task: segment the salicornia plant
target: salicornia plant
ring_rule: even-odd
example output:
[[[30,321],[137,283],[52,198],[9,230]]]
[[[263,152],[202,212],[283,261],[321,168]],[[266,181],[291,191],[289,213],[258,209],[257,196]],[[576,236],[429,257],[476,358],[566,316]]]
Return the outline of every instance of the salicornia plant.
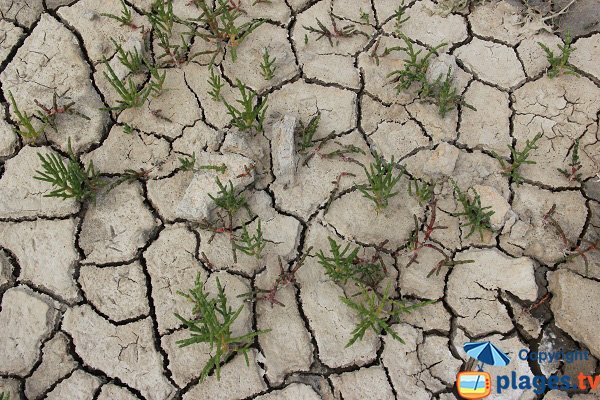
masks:
[[[365,197],[374,202],[377,213],[388,206],[389,199],[399,194],[394,188],[402,176],[403,171],[399,174],[394,174],[394,169],[395,165],[393,157],[389,163],[384,160],[380,155],[375,154],[375,162],[370,164],[369,169],[363,166],[369,184],[358,185],[358,189]]]
[[[435,231],[447,229],[445,226],[437,225],[436,221],[437,215],[437,201],[433,194],[428,204],[430,215],[423,229],[423,236],[421,237],[420,233],[421,229],[419,220],[417,216],[413,214],[415,228],[407,244],[406,253],[409,257],[409,261],[404,268],[408,268],[414,263],[418,263],[419,253],[425,249],[431,249],[439,253],[442,257],[431,269],[427,276],[429,278],[435,274],[437,277],[444,266],[450,268],[462,264],[475,262],[472,260],[452,260],[451,254],[446,254],[445,249],[431,238]]]
[[[216,183],[219,189],[217,196],[209,195],[210,198],[214,201],[217,206],[222,209],[232,218],[241,208],[248,208],[248,204],[246,198],[242,195],[236,193],[231,181],[228,182],[228,185],[223,185],[218,176],[216,179]]]
[[[215,171],[222,174],[226,172],[227,168],[227,167],[224,163],[216,165],[214,164],[199,165],[198,170],[202,170]]]
[[[556,210],[556,204],[553,204],[549,211],[543,216],[543,221],[544,225],[549,225],[553,227],[557,234],[561,239],[564,245],[564,256],[553,263],[557,264],[571,261],[577,258],[581,258],[584,263],[586,276],[589,272],[589,253],[600,250],[600,240],[596,238],[594,241],[583,238],[577,238],[574,240],[568,238],[562,227],[554,217]]]
[[[121,7],[122,7],[120,15],[116,15],[108,13],[102,13],[99,15],[113,19],[119,22],[124,26],[129,26],[135,29],[139,28],[133,23],[133,14],[127,5],[124,0],[121,0]]]
[[[324,153],[319,151],[320,156],[325,159],[329,159],[338,158],[343,161],[356,163],[361,164],[349,155],[356,154],[366,154],[364,150],[357,146],[352,144],[343,144],[338,141],[334,141],[333,142],[340,147],[330,152]],[[325,140],[321,141],[321,145],[328,141],[327,137]]]
[[[317,26],[303,26],[304,29],[311,33],[317,34],[316,42],[323,38],[327,38],[329,43],[333,48],[334,44],[333,39],[344,37],[349,37],[358,34],[353,24],[346,25],[340,28],[338,28],[334,19],[330,16],[333,27],[330,31],[317,17],[316,22]],[[306,44],[309,38],[305,35],[305,42]]]
[[[454,110],[459,104],[475,111],[474,107],[466,102],[463,97],[454,86],[454,78],[452,74],[452,68],[448,68],[446,75],[441,74],[434,80],[427,79],[427,73],[431,61],[431,57],[438,54],[438,50],[446,45],[446,43],[442,43],[431,49],[428,49],[424,56],[420,55],[423,50],[416,50],[410,38],[399,31],[398,33],[404,42],[404,47],[394,47],[385,49],[384,56],[394,51],[402,51],[408,56],[404,60],[404,69],[393,71],[388,75],[396,85],[396,90],[399,92],[410,89],[414,85],[420,98],[438,106],[438,112],[443,119],[448,112]]]
[[[407,36],[399,32],[398,33],[406,45],[402,47],[385,48],[384,56],[394,51],[402,51],[408,56],[404,60],[404,69],[393,71],[388,75],[396,85],[397,92],[410,89],[414,84],[416,88],[418,96],[423,100],[437,105],[439,114],[443,119],[449,111],[451,111],[460,105],[476,110],[473,106],[465,102],[463,96],[459,94],[453,83],[452,69],[450,67],[445,75],[441,74],[434,80],[427,79],[427,73],[429,69],[431,57],[437,54],[438,50],[446,45],[446,43],[440,44],[432,49],[428,49],[424,55],[420,56],[423,50],[415,50],[413,43]]]
[[[157,55],[157,59],[163,62],[167,65],[175,66],[179,66],[193,59],[193,58],[199,54],[189,55],[189,52],[191,44],[183,34],[179,34],[179,42],[172,42],[170,35],[162,31],[158,30],[156,32],[157,42],[158,46],[162,49],[162,53]]]
[[[314,146],[313,138],[318,128],[320,121],[321,115],[319,111],[315,116],[312,117],[306,126],[304,124],[302,121],[299,121],[300,130],[299,153],[303,154],[310,148]]]
[[[111,39],[115,48],[117,52],[116,54],[117,58],[123,66],[130,70],[131,73],[135,74],[140,72],[144,69],[146,61],[141,53],[134,46],[133,51],[128,50],[124,50],[122,46],[113,39]]]
[[[404,60],[404,67],[400,70],[392,71],[388,76],[396,86],[398,92],[409,89],[414,84],[418,84],[419,95],[427,81],[426,73],[429,67],[431,57],[437,54],[438,50],[446,45],[446,43],[440,44],[432,49],[428,49],[425,55],[421,56],[422,49],[416,50],[411,40],[405,35],[401,33],[399,34],[406,46],[386,49],[386,53],[398,50],[402,51],[408,56]]]
[[[53,153],[46,155],[38,154],[42,167],[42,171],[37,170],[35,179],[50,183],[56,188],[44,196],[47,197],[55,197],[65,199],[73,198],[79,201],[84,201],[89,199],[95,200],[96,194],[104,185],[98,173],[95,169],[92,162],[88,164],[87,168],[83,168],[79,163],[73,151],[69,139],[68,148],[69,159],[66,165],[61,157]]]
[[[411,313],[414,309],[433,303],[432,301],[427,301],[421,302],[408,306],[402,301],[391,298],[390,284],[388,284],[382,294],[377,293],[377,292],[366,287],[361,287],[360,298],[360,302],[351,297],[341,297],[340,299],[357,314],[359,321],[352,332],[352,336],[346,345],[348,347],[354,344],[357,340],[361,340],[366,332],[371,328],[377,335],[383,330],[394,339],[404,344],[403,339],[391,328],[392,323],[399,322],[401,314]]]
[[[191,157],[179,157],[180,165],[181,170],[186,171],[192,171],[194,168],[196,160],[195,153],[196,152],[194,152]]]
[[[580,182],[582,178],[582,174],[578,172],[582,167],[581,161],[579,155],[579,146],[580,140],[576,138],[574,145],[570,151],[571,155],[571,159],[568,165],[568,168],[563,169],[558,167],[558,171],[566,177],[570,181],[576,181]]]
[[[172,0],[156,0],[152,3],[151,11],[148,15],[148,18],[154,29],[170,36],[172,33],[175,22],[179,22],[180,20],[174,13]]]
[[[146,63],[148,69],[150,73],[151,78],[148,83],[147,86],[149,92],[153,97],[157,97],[163,92],[163,88],[166,78],[166,71],[160,72],[158,68],[154,64]]]
[[[375,285],[382,278],[385,269],[378,257],[371,260],[366,260],[360,259],[358,255],[360,247],[351,248],[350,243],[342,248],[334,239],[328,237],[330,248],[330,255],[325,255],[322,249],[316,254],[320,265],[325,269],[325,273],[334,281],[338,283],[345,284],[349,281],[354,281],[363,284],[371,286]]]
[[[297,281],[295,275],[304,263],[306,258],[310,253],[313,247],[309,247],[304,255],[297,261],[293,267],[289,268],[284,268],[281,257],[278,257],[279,267],[280,271],[279,275],[270,289],[256,289],[237,296],[249,300],[253,299],[270,302],[272,308],[276,304],[283,307],[284,304],[277,300],[277,294],[279,290]]]
[[[265,48],[262,61],[260,65],[261,70],[261,74],[265,80],[269,80],[273,79],[275,71],[277,67],[275,64],[276,59],[275,57],[271,58],[267,48]]]
[[[241,130],[245,131],[254,129],[258,131],[262,131],[267,107],[267,96],[259,100],[256,94],[238,79],[237,82],[237,86],[241,96],[241,99],[235,101],[243,108],[239,109],[223,100],[228,112],[232,119],[231,124]]]
[[[190,33],[183,34],[179,34],[177,40],[173,40],[175,24],[183,24],[191,28],[193,25],[175,15],[173,8],[173,0],[155,0],[148,16],[153,29],[157,45],[162,51],[156,55],[156,59],[168,65],[174,66],[178,66],[192,59],[199,54],[189,55],[191,44]]]
[[[222,97],[221,96],[221,89],[226,85],[222,82],[220,74],[214,72],[215,67],[211,66],[209,70],[210,73],[209,77],[208,82],[212,89],[208,93],[211,97],[213,101],[221,101]]]
[[[329,237],[330,255],[325,255],[321,249],[317,254],[318,262],[325,269],[325,273],[335,282],[344,285],[350,282],[359,290],[358,294],[351,296],[343,296],[339,299],[357,314],[358,322],[346,347],[353,345],[358,340],[362,340],[366,332],[371,328],[377,335],[384,331],[396,340],[403,341],[391,328],[391,324],[399,322],[400,314],[409,312],[418,307],[429,304],[429,302],[418,303],[412,306],[405,306],[403,302],[392,298],[391,281],[380,294],[378,287],[385,277],[387,271],[378,248],[374,256],[369,259],[359,257],[360,246],[352,248],[349,243],[342,248],[335,240]],[[383,247],[386,241],[378,246]]]
[[[360,16],[361,17],[359,17],[361,21],[368,25],[370,22],[370,17],[369,13],[360,8],[359,12]]]
[[[197,18],[191,21],[195,24],[206,27],[206,30],[198,30],[191,26],[189,34],[197,36],[209,43],[216,44],[217,48],[213,52],[212,64],[217,55],[222,53],[227,49],[230,53],[232,61],[236,62],[237,56],[237,47],[259,26],[264,22],[260,20],[253,20],[242,24],[238,24],[237,20],[243,13],[239,6],[228,0],[216,0],[214,7],[208,0],[193,0],[194,4],[199,8],[201,15]]]
[[[33,125],[32,120],[32,116],[27,114],[27,112],[23,112],[19,109],[15,100],[11,92],[8,91],[9,100],[13,106],[15,115],[17,116],[18,129],[15,129],[15,133],[16,133],[25,139],[31,140],[35,140],[43,133],[45,129],[45,124],[40,129],[36,129]]]
[[[494,153],[495,158],[499,161],[503,169],[504,169],[503,174],[511,178],[515,184],[520,185],[524,179],[519,170],[522,165],[527,164],[536,164],[536,162],[529,159],[531,150],[538,149],[537,142],[543,135],[542,133],[538,133],[531,141],[527,140],[524,148],[520,152],[510,145],[508,146],[511,152],[512,163],[508,164],[505,160]]]
[[[401,34],[402,29],[402,25],[410,19],[410,17],[409,16],[405,16],[405,14],[407,7],[405,6],[405,2],[406,1],[402,0],[401,4],[397,8],[394,13],[394,29],[397,34]]]
[[[33,100],[40,110],[36,113],[36,117],[46,126],[50,126],[55,131],[57,131],[57,127],[56,120],[59,115],[71,115],[79,117],[89,121],[91,119],[79,111],[74,109],[76,102],[71,102],[64,104],[58,104],[58,99],[63,98],[66,94],[66,92],[60,95],[54,92],[51,106],[46,106],[42,104],[37,100]]]
[[[248,225],[244,225],[242,231],[240,238],[235,241],[235,248],[245,254],[251,256],[255,257],[257,259],[261,259],[262,252],[266,245],[266,241],[263,237],[263,233],[261,227],[261,222],[259,219],[256,231],[257,232],[251,235],[248,231],[247,226]]]
[[[423,180],[423,183],[419,183],[419,180],[415,179],[409,181],[408,190],[409,195],[415,197],[418,201],[420,206],[422,206],[430,202],[433,197],[435,187],[435,183],[429,183]]]
[[[447,113],[457,108],[458,105],[462,105],[475,111],[477,110],[471,105],[465,102],[463,96],[459,94],[454,84],[454,79],[452,75],[452,68],[449,67],[446,76],[440,75],[432,82],[425,82],[421,91],[421,96],[424,100],[429,101],[437,105],[439,114],[443,119]]]
[[[104,61],[108,72],[104,71],[104,76],[116,91],[120,98],[117,101],[117,106],[111,107],[110,110],[121,111],[130,108],[138,108],[142,106],[150,94],[151,92],[150,86],[139,88],[134,82],[130,75],[127,80],[123,81],[118,77],[106,59]]]
[[[203,381],[214,368],[218,380],[220,380],[221,363],[230,355],[236,353],[242,353],[246,360],[246,364],[249,365],[247,354],[255,338],[266,331],[252,331],[240,336],[234,336],[232,332],[232,326],[245,306],[241,305],[234,311],[230,305],[218,277],[216,279],[218,293],[216,297],[210,298],[199,275],[196,279],[195,286],[186,293],[180,292],[178,293],[193,303],[192,315],[196,317],[192,319],[185,319],[180,314],[175,314],[190,332],[190,337],[176,342],[181,347],[202,343],[209,343],[212,356],[203,368],[200,374],[200,380]]]
[[[549,78],[553,78],[563,74],[578,75],[573,65],[569,63],[570,54],[576,49],[571,46],[572,39],[569,33],[567,33],[565,39],[564,45],[558,45],[561,53],[559,55],[555,55],[553,51],[546,45],[540,42],[537,43],[544,51],[550,66],[547,73]]]
[[[152,170],[142,169],[137,170],[131,169],[124,169],[123,173],[119,174],[119,177],[112,181],[107,187],[106,191],[107,193],[111,191],[121,184],[126,183],[130,184],[141,179],[147,179],[149,174]]]
[[[483,239],[483,230],[493,231],[492,230],[490,218],[494,213],[494,211],[490,211],[491,206],[482,207],[480,197],[476,191],[471,189],[466,192],[462,192],[458,186],[454,182],[454,192],[458,201],[459,201],[462,206],[463,211],[455,214],[455,216],[464,216],[467,222],[461,225],[462,226],[470,228],[469,232],[466,236],[466,238],[470,237],[476,230],[479,234],[482,241]],[[469,196],[469,191],[472,191],[472,196]]]
[[[233,258],[237,264],[237,254],[236,239],[234,235],[233,218],[236,213],[243,208],[250,214],[250,210],[246,199],[242,194],[237,194],[231,181],[227,185],[223,185],[218,177],[216,177],[216,183],[219,189],[217,195],[208,194],[215,203],[218,208],[226,213],[226,219],[221,213],[217,213],[221,226],[215,226],[209,222],[205,223],[205,227],[213,231],[213,237],[218,233],[227,233],[230,241]],[[200,166],[199,169],[210,169],[218,172],[226,169],[226,165],[218,166],[209,165],[207,166]],[[209,243],[213,240],[211,236]]]

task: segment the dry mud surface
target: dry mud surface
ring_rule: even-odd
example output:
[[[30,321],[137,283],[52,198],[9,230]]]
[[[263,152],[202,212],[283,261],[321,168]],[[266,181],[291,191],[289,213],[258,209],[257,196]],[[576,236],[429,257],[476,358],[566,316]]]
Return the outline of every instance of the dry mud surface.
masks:
[[[583,257],[564,257],[600,239],[600,120],[600,9],[594,0],[579,3],[558,21],[562,33],[573,23],[574,51],[570,59],[579,75],[546,76],[547,62],[538,40],[557,50],[562,37],[518,2],[488,2],[446,14],[431,0],[410,1],[402,31],[422,47],[447,42],[430,67],[441,74],[453,66],[456,88],[477,111],[461,106],[441,119],[435,105],[417,100],[410,90],[398,94],[386,75],[404,65],[401,51],[383,55],[385,47],[402,46],[392,18],[398,2],[387,0],[272,0],[270,4],[241,0],[246,19],[262,17],[268,19],[237,47],[238,60],[218,56],[216,71],[223,79],[222,97],[232,102],[238,94],[233,86],[238,78],[269,101],[263,133],[247,134],[232,128],[224,106],[208,97],[208,56],[166,70],[165,91],[139,108],[117,112],[105,111],[118,97],[103,75],[105,57],[121,77],[128,73],[119,64],[111,38],[130,49],[141,47],[151,26],[145,15],[151,8],[150,0],[130,0],[135,29],[99,14],[121,12],[119,0],[0,0],[0,392],[11,393],[11,399],[346,399],[453,399],[455,374],[467,366],[463,342],[490,339],[511,356],[513,366],[488,370],[494,375],[516,370],[521,375],[599,373],[600,251],[587,251],[588,268]],[[339,298],[353,289],[335,284],[325,274],[314,254],[328,250],[327,237],[363,246],[365,254],[382,253],[394,294],[409,301],[433,300],[391,327],[405,340],[404,344],[369,330],[363,339],[346,348],[358,318]],[[251,345],[248,368],[239,354],[223,365],[219,381],[213,374],[200,383],[199,373],[211,354],[208,344],[181,348],[175,343],[189,334],[173,313],[192,318],[190,304],[176,292],[189,290],[198,274],[214,292],[218,277],[234,307],[244,306],[233,330],[271,329]],[[107,180],[130,169],[147,173],[98,197],[95,203],[44,197],[51,186],[32,178],[39,166],[38,153],[66,153],[69,139],[82,163],[92,162]],[[260,218],[267,243],[262,261],[242,254],[234,261],[226,234],[213,236],[199,221],[215,212],[209,193],[216,193],[215,175],[232,182],[248,199],[252,218],[243,213],[235,227]],[[411,178],[446,181],[437,188],[437,223],[448,228],[434,231],[430,240],[453,260],[473,260],[426,277],[442,256],[426,247],[412,265],[406,244],[415,229],[413,214],[420,220],[421,238],[433,209],[421,204],[405,190]],[[36,111],[34,100],[50,105],[54,92],[65,93],[90,120],[67,114],[35,144],[15,135],[16,113],[7,96],[10,90],[22,111]],[[398,182],[399,193],[380,214],[356,187],[366,181],[361,164],[373,162],[375,152],[406,166],[407,174]],[[465,190],[472,186],[491,210],[493,231],[469,236],[448,179]],[[322,117],[314,139],[324,142],[308,162],[295,154],[293,140],[286,140],[286,120],[307,122],[320,111]],[[276,306],[261,299],[246,303],[236,296],[252,289],[271,287],[279,274],[278,257],[291,266],[312,247],[294,282],[278,291]],[[508,178],[493,153],[510,161],[510,146],[520,149],[540,131],[542,136],[529,164],[522,166],[523,184]],[[591,359],[572,364],[527,362],[517,359],[518,350],[589,350]],[[340,26],[354,24],[359,34],[333,39],[333,46],[304,29],[318,19],[330,27],[331,14]],[[552,392],[536,395],[530,390],[510,389],[490,399],[598,399],[598,394]],[[557,170],[568,165],[576,138],[580,142],[581,180],[569,180]],[[227,173],[183,171],[177,159],[194,154],[198,165],[227,165]],[[264,47],[276,58],[275,77],[267,82],[258,69]],[[188,0],[173,0],[179,17],[196,18],[200,12]],[[327,156],[344,146],[360,149],[352,158]],[[553,205],[565,238],[544,217]],[[203,51],[202,41],[197,39],[191,51]]]

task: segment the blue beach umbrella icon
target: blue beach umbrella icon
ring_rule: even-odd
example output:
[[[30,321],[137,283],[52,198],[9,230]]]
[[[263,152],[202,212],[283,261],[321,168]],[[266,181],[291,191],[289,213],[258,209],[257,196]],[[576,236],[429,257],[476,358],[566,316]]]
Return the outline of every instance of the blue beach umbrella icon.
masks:
[[[478,370],[483,371],[482,364],[487,364],[495,366],[507,366],[510,362],[510,358],[496,346],[488,341],[483,342],[469,342],[464,344],[463,347],[464,351],[471,357],[479,361]],[[479,387],[478,386],[480,375],[475,383],[475,388]]]
[[[496,346],[487,340],[486,342],[473,342],[465,343],[463,347],[466,353],[471,357],[481,362],[480,371],[483,364],[487,364],[495,366],[507,366],[510,362],[510,358]]]

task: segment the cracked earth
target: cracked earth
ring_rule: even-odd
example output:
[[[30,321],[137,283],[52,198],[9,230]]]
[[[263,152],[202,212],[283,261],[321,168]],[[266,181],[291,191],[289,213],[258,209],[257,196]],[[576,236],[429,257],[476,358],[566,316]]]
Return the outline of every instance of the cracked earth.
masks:
[[[208,96],[209,58],[204,54],[179,67],[166,68],[165,92],[136,109],[106,112],[118,97],[104,76],[106,59],[121,78],[128,73],[116,58],[113,40],[130,48],[141,48],[151,27],[147,17],[150,0],[128,0],[136,30],[99,14],[121,12],[119,0],[0,0],[0,390],[15,399],[189,400],[210,399],[407,399],[455,399],[454,376],[468,365],[462,343],[490,339],[516,361],[519,350],[589,350],[591,359],[573,364],[526,362],[489,370],[492,376],[516,370],[521,375],[599,374],[600,251],[589,251],[587,268],[582,257],[564,258],[576,246],[600,240],[600,6],[594,1],[579,0],[553,27],[573,32],[575,49],[570,60],[579,74],[547,78],[548,65],[538,40],[557,50],[562,41],[560,33],[531,16],[519,1],[491,1],[452,13],[439,12],[439,5],[429,0],[410,1],[402,31],[421,47],[447,43],[430,67],[441,74],[452,66],[457,89],[476,110],[461,106],[440,118],[435,105],[424,103],[408,91],[398,94],[386,76],[403,65],[403,53],[381,54],[385,48],[404,44],[395,32],[393,14],[398,2],[386,0],[272,0],[271,5],[241,0],[245,19],[267,19],[238,48],[235,64],[227,54],[216,59],[216,71],[223,79],[222,97],[235,102],[237,78],[269,101],[264,131],[252,136],[232,128],[224,106]],[[381,253],[394,292],[408,302],[432,300],[392,326],[406,343],[368,331],[363,339],[346,348],[358,318],[339,298],[353,289],[332,282],[314,254],[329,251],[327,237],[362,246],[364,254]],[[252,343],[248,368],[239,354],[223,364],[219,381],[213,374],[200,383],[200,371],[212,353],[207,343],[181,348],[175,343],[189,335],[175,313],[191,319],[191,305],[176,292],[188,290],[198,275],[214,293],[218,277],[234,308],[244,306],[232,329],[241,334],[252,329],[271,329]],[[406,245],[415,230],[413,215],[421,220],[421,236],[432,213],[405,190],[410,179],[451,180],[464,189],[473,187],[493,212],[492,231],[468,236],[450,185],[437,187],[437,222],[448,229],[434,231],[430,239],[453,260],[473,260],[427,275],[440,260],[440,253],[425,247],[414,264]],[[92,162],[108,181],[130,168],[147,174],[100,195],[94,204],[45,197],[50,185],[32,178],[39,167],[38,153],[67,152],[69,139],[82,163]],[[260,219],[267,243],[262,260],[241,254],[234,260],[227,236],[214,234],[199,222],[214,213],[215,176],[228,180],[249,199],[250,213],[234,221],[236,229]],[[349,145],[361,150],[353,159],[368,166],[376,152],[407,167],[398,194],[380,214],[356,188],[366,180],[361,165],[346,158],[323,156]],[[28,143],[14,133],[15,111],[7,100],[9,90],[23,111],[35,112],[34,99],[49,105],[54,92],[65,93],[90,120],[68,115],[38,143]],[[320,111],[322,117],[314,139],[320,141],[319,153],[307,161],[294,159],[285,140],[286,119],[307,122]],[[237,295],[271,287],[279,275],[278,257],[291,266],[312,248],[294,283],[279,290],[275,307],[261,299],[246,302]],[[518,185],[506,176],[494,153],[510,161],[509,145],[521,150],[537,133],[544,133],[528,164],[521,168],[525,183]],[[359,34],[338,38],[332,47],[303,28],[331,15],[343,23],[354,23]],[[540,395],[518,388],[491,395],[489,399],[598,399],[598,393],[550,391]],[[580,142],[581,180],[570,180],[557,170],[567,165],[576,138]],[[178,158],[194,155],[198,165],[227,165],[227,173],[182,170]],[[277,66],[273,80],[262,79],[259,66],[264,48],[269,48]],[[189,19],[200,13],[188,0],[173,0],[176,15]],[[555,204],[554,218],[573,246],[569,247],[545,217]],[[203,51],[205,44],[197,39],[190,52]],[[555,11],[567,4],[558,0]]]

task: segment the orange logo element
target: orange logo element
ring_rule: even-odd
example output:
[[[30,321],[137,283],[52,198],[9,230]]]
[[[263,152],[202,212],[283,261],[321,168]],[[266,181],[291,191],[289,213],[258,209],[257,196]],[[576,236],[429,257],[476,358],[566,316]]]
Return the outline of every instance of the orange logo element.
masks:
[[[458,373],[456,383],[458,394],[464,399],[481,399],[490,395],[491,391],[491,378],[489,373],[481,371],[479,372],[469,371],[467,372],[462,372]]]

